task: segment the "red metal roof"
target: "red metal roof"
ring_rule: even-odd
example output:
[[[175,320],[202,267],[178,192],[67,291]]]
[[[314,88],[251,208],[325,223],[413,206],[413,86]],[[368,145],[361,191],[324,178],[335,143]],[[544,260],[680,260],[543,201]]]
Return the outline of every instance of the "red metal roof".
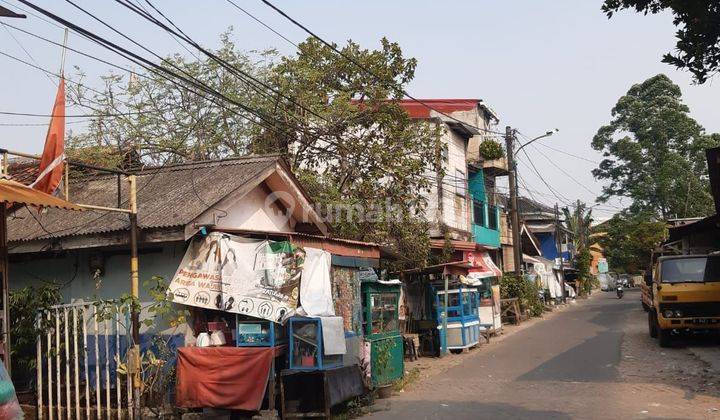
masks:
[[[447,114],[459,111],[467,111],[475,109],[481,101],[480,99],[418,99],[417,101],[408,99],[398,101],[398,104],[404,108],[411,118],[430,118],[431,109]]]

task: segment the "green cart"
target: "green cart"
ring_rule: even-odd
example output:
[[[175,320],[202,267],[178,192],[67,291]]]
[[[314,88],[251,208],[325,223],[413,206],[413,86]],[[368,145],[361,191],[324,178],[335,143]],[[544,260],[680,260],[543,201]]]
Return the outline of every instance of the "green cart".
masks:
[[[371,361],[372,383],[374,387],[381,387],[389,384],[403,377],[404,371],[403,355],[404,356],[402,337],[399,328],[398,310],[401,284],[387,284],[376,282],[363,282],[362,287],[363,321],[363,329],[366,341],[371,344]]]

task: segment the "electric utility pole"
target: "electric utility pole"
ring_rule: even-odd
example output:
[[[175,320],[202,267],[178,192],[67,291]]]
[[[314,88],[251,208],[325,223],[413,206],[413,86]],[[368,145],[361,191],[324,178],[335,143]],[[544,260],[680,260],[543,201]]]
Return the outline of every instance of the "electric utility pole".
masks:
[[[522,253],[522,248],[520,227],[518,211],[518,196],[516,176],[516,164],[514,156],[514,131],[510,126],[506,126],[505,140],[506,144],[506,151],[509,169],[509,191],[510,211],[513,240],[513,248],[514,270],[516,275],[521,275]]]

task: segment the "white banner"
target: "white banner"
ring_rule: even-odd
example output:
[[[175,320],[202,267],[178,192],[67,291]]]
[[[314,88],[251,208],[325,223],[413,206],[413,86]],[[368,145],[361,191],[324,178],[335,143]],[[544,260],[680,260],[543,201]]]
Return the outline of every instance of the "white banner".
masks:
[[[242,314],[278,322],[290,311],[295,310],[297,306],[300,280],[305,255],[303,249],[292,245],[288,242],[276,242],[264,240],[253,240],[220,233],[212,233],[205,237],[193,239],[169,287],[174,302],[198,307]]]

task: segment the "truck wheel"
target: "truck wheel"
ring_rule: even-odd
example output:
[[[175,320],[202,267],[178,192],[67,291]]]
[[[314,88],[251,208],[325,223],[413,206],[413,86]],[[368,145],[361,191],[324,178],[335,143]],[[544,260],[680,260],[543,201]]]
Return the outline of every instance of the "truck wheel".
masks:
[[[658,334],[658,330],[657,323],[655,319],[655,315],[654,311],[648,311],[648,323],[649,333],[650,337],[655,338],[657,338]]]
[[[671,347],[672,343],[671,330],[667,329],[658,329],[658,333],[659,341],[660,346],[664,348],[669,347]]]

